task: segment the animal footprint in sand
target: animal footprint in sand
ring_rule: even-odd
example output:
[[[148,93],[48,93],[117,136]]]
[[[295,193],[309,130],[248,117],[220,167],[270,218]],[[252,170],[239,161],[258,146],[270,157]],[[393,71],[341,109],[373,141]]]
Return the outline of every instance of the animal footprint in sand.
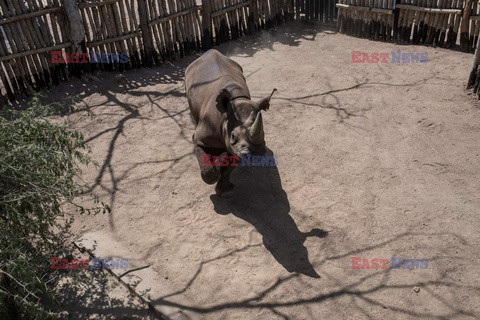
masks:
[[[448,170],[449,164],[447,164],[435,162],[436,163],[425,163],[423,164],[423,168],[430,173],[435,174],[443,174],[447,172],[448,172]]]
[[[424,118],[420,120],[419,119],[418,123],[423,131],[424,131],[431,134],[438,134],[442,132],[444,128],[444,125],[441,123],[437,123],[431,120]]]

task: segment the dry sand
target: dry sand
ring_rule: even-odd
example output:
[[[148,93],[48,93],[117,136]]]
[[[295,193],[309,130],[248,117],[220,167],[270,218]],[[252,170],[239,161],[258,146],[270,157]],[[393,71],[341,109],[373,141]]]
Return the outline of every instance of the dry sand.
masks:
[[[111,205],[111,215],[76,216],[72,237],[92,231],[103,231],[141,257],[159,275],[154,284],[170,294],[154,298],[154,304],[180,307],[193,319],[480,319],[479,239],[480,177],[480,103],[464,89],[473,59],[471,54],[431,47],[398,45],[355,38],[335,33],[332,29],[294,23],[222,45],[218,48],[243,66],[251,93],[256,99],[266,96],[274,87],[278,89],[264,118],[267,145],[278,158],[279,167],[240,169],[232,177],[237,189],[231,199],[214,196],[214,187],[205,184],[201,179],[191,140],[194,127],[189,114],[183,83],[184,69],[195,57],[189,57],[166,66],[126,72],[127,85],[119,85],[114,80],[115,74],[100,73],[101,82],[73,81],[56,88],[52,96],[62,98],[84,92],[83,100],[76,106],[81,110],[65,117],[71,127],[84,133],[100,166],[86,169],[83,177],[92,187],[92,192]],[[351,50],[370,52],[428,52],[429,62],[421,64],[351,64]],[[398,257],[428,260],[428,269],[400,270],[391,269],[353,270],[350,259],[355,256],[369,259]]]

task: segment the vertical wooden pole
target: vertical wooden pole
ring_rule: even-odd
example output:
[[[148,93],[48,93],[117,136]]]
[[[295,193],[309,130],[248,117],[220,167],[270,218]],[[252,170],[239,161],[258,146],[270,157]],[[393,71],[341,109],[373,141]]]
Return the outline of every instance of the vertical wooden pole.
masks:
[[[212,46],[212,21],[211,14],[212,10],[211,1],[209,0],[202,0],[202,24],[203,34],[202,49],[205,50],[210,49]]]
[[[462,18],[460,30],[460,43],[463,49],[467,49],[467,47],[469,43],[469,37],[468,32],[470,21],[472,2],[471,0],[466,0],[464,5]]]
[[[476,43],[476,38],[478,35],[479,30],[479,26],[478,21],[471,21],[470,31],[469,36],[469,43],[468,41],[469,47],[469,51],[473,49]],[[472,14],[475,15],[478,11],[478,2],[476,1],[474,1],[472,9]]]
[[[475,85],[477,88],[478,84],[478,79],[477,81],[478,76],[477,71],[480,61],[480,37],[478,37],[477,44],[475,51],[473,66],[472,67],[467,84],[467,89],[471,88]],[[475,90],[475,94],[476,92],[478,90]]]
[[[72,43],[71,52],[82,53],[85,46],[85,29],[82,18],[81,13],[76,0],[64,0],[64,8],[65,14],[67,18],[69,26],[69,39]],[[69,68],[75,75],[80,76],[81,72],[79,64],[70,64]]]
[[[259,24],[258,15],[259,7],[258,0],[252,0],[251,3],[249,13],[248,21],[248,25],[249,33],[251,34],[255,33],[257,29],[257,25]]]
[[[138,5],[140,24],[140,29],[142,36],[144,51],[144,55],[145,63],[148,67],[152,66],[153,46],[152,36],[150,32],[150,28],[148,27],[149,17],[150,17],[147,4],[147,0],[138,0]]]
[[[459,30],[460,23],[461,17],[460,15],[453,15],[455,16],[455,20],[452,33],[451,42],[449,45],[449,47],[455,47],[457,38],[457,34]],[[457,6],[459,8],[464,8],[462,7],[463,3],[463,0],[460,0]],[[469,18],[468,21],[470,20]]]

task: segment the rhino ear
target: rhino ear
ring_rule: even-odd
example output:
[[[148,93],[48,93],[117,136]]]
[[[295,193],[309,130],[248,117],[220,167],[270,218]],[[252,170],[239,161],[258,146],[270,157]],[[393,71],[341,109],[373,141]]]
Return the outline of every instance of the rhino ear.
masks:
[[[222,89],[219,93],[216,99],[216,104],[217,108],[221,113],[225,113],[228,112],[229,104],[231,98],[231,94],[226,89]]]
[[[270,96],[259,101],[259,109],[262,110],[267,110],[269,109],[271,97],[274,95],[272,94],[278,90],[275,88],[270,95]]]

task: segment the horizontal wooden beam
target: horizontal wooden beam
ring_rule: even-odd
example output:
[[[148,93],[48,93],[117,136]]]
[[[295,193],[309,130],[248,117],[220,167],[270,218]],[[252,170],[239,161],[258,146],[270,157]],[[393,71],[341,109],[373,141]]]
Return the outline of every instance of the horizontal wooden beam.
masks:
[[[93,47],[106,44],[108,43],[120,41],[135,37],[140,36],[140,32],[136,31],[138,32],[135,32],[120,36],[112,38],[105,39],[91,42],[87,42],[86,45],[88,47]]]
[[[103,0],[105,1],[88,2],[84,2],[79,4],[79,8],[81,9],[85,8],[98,6],[107,5],[113,4],[120,1],[121,0]]]
[[[340,4],[338,3],[335,5],[339,8],[341,8],[351,10],[364,11],[376,13],[385,14],[389,15],[393,14],[393,10],[391,9],[387,9],[377,8],[358,6],[353,6],[344,4]]]
[[[470,20],[480,20],[480,15],[472,15],[474,16],[470,16]]]
[[[225,8],[221,10],[211,13],[211,17],[213,18],[214,17],[219,16],[225,13],[247,6],[251,4],[251,0],[245,2],[237,4],[233,6]]]
[[[148,25],[149,27],[153,25],[159,24],[167,22],[171,20],[190,13],[193,13],[200,10],[199,6],[194,6],[194,7],[166,16],[157,18],[148,23]]]
[[[1,62],[22,57],[37,54],[39,54],[51,51],[56,51],[72,46],[72,43],[66,43],[64,44],[41,48],[13,54],[5,56],[0,57]]]
[[[434,13],[451,14],[455,14],[460,15],[463,13],[463,9],[455,9],[441,8],[437,8],[421,7],[410,5],[401,4],[397,4],[396,7],[397,8],[406,10],[410,10],[422,12]]]
[[[0,25],[11,23],[16,21],[23,20],[40,16],[57,12],[61,11],[63,9],[60,7],[56,7],[52,8],[49,8],[40,10],[33,12],[18,15],[10,17],[0,20]]]

